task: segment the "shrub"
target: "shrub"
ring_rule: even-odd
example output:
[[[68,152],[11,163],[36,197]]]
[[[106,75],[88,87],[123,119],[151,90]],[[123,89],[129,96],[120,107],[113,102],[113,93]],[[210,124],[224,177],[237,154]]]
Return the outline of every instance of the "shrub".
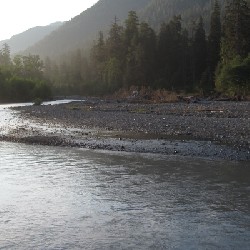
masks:
[[[247,58],[243,59],[242,58],[238,56],[231,60],[228,64],[220,66],[220,67],[217,74],[216,81],[216,89],[220,92],[226,93],[227,94],[231,96],[240,95],[246,95],[250,93],[250,54]]]
[[[43,102],[41,98],[36,98],[33,102],[34,107],[35,106],[38,106],[42,104]]]

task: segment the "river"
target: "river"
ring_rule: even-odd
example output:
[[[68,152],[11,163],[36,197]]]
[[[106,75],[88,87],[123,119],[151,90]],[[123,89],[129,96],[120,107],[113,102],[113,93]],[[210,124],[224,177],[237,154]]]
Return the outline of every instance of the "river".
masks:
[[[8,142],[0,142],[0,249],[182,249],[249,249],[250,239],[250,171],[248,162],[236,162],[218,161],[151,154],[124,153],[67,148],[28,145]],[[9,122],[15,120],[14,115],[11,111],[1,111],[9,113],[2,117],[2,128],[5,121]]]

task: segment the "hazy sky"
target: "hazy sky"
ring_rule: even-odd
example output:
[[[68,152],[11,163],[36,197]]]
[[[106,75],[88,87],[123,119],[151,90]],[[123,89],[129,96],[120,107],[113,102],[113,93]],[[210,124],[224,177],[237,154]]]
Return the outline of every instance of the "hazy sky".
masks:
[[[0,40],[9,39],[13,35],[20,33],[30,28],[37,26],[43,26],[58,21],[66,21],[79,14],[86,9],[90,7],[95,4],[99,0],[4,0],[0,2],[1,11],[0,18]]]

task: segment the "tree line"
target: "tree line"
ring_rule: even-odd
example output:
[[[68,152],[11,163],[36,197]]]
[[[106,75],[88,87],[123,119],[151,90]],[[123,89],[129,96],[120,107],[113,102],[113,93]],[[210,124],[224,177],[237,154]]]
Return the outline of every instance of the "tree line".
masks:
[[[38,55],[32,55],[24,56],[18,55],[11,59],[9,46],[5,43],[0,51],[0,102],[22,102],[31,101],[37,98],[45,99],[49,99],[51,96],[51,88],[48,83],[44,76],[43,70],[45,65]]]
[[[1,51],[0,65],[11,64],[11,72],[4,86],[10,87],[12,79],[24,79],[38,82],[43,85],[36,84],[33,86],[42,86],[45,91],[44,78],[52,88],[55,95],[65,95],[76,94],[87,95],[110,94],[122,88],[128,89],[132,86],[147,87],[154,89],[163,89],[174,91],[196,92],[205,95],[217,92],[229,95],[248,95],[250,91],[250,35],[249,31],[250,23],[250,10],[247,0],[228,0],[222,15],[219,2],[214,0],[210,21],[210,31],[206,34],[202,17],[197,20],[189,31],[183,27],[181,16],[174,16],[170,22],[162,23],[159,32],[154,31],[147,22],[140,22],[136,12],[131,10],[123,25],[119,25],[119,21],[116,16],[106,36],[101,31],[89,52],[79,49],[64,55],[56,62],[47,57],[43,63],[38,56],[17,56],[11,61],[5,48]]]
[[[133,85],[150,87],[154,89],[161,88],[173,91],[199,92],[206,95],[216,91],[232,95],[241,94],[248,94],[250,90],[249,75],[250,70],[249,43],[250,11],[246,0],[234,0],[228,1],[222,17],[219,2],[215,0],[210,20],[210,32],[206,34],[202,17],[194,24],[191,33],[183,28],[181,16],[174,16],[170,22],[162,24],[158,34],[151,28],[147,22],[140,22],[135,11],[130,11],[124,24],[120,25],[118,19],[115,18],[105,38],[103,32],[99,32],[98,38],[94,43],[89,54],[79,50],[73,52],[66,55],[58,62],[52,62],[48,57],[45,61],[45,73],[52,82],[57,90],[86,94],[111,93],[121,88],[128,88]]]

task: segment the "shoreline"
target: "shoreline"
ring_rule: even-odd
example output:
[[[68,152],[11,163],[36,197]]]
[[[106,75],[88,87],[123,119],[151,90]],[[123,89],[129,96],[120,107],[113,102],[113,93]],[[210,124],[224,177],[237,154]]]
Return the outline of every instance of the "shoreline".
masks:
[[[105,101],[97,99],[89,99],[85,101],[78,101],[67,104],[40,106],[26,106],[13,108],[21,119],[26,122],[25,126],[18,126],[6,135],[2,135],[0,140],[43,145],[76,147],[105,150],[145,153],[150,153],[208,158],[213,159],[244,161],[250,161],[249,135],[250,131],[250,102],[221,102],[181,103],[165,103],[159,104],[133,103],[126,101]]]

